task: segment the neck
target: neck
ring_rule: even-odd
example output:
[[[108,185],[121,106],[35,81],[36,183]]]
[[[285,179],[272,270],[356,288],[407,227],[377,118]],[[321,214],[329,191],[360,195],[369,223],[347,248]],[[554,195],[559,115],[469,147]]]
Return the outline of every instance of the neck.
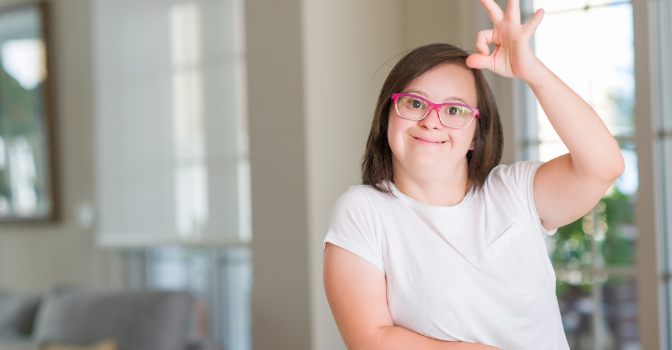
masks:
[[[412,173],[403,168],[396,160],[393,160],[394,183],[396,188],[401,192],[411,198],[421,203],[436,206],[453,206],[459,204],[467,194],[468,190],[467,162],[466,158],[459,165],[444,169],[435,169],[422,173],[416,172]]]

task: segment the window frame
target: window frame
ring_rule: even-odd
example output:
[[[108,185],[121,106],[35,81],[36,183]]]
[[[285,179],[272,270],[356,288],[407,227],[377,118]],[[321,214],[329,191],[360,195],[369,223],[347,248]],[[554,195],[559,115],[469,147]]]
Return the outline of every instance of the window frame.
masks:
[[[639,174],[640,183],[636,216],[639,233],[638,242],[638,295],[640,331],[640,344],[643,349],[670,349],[671,344],[666,336],[664,314],[659,310],[664,310],[665,302],[662,297],[665,288],[663,270],[664,247],[660,243],[664,242],[662,199],[662,156],[659,152],[660,137],[658,132],[659,126],[661,93],[659,84],[656,80],[660,67],[655,42],[659,40],[657,30],[660,19],[655,9],[657,0],[632,0],[634,33],[636,94],[635,113],[636,133],[635,140],[637,145]]]

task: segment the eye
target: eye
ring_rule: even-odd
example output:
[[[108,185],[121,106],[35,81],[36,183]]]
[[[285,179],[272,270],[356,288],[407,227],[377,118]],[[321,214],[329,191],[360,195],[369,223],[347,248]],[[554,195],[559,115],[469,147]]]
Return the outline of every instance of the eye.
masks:
[[[412,109],[420,109],[423,107],[423,103],[420,101],[416,99],[409,101],[409,104]]]
[[[448,114],[452,116],[454,116],[460,114],[461,111],[459,107],[453,106],[452,106],[448,108]]]

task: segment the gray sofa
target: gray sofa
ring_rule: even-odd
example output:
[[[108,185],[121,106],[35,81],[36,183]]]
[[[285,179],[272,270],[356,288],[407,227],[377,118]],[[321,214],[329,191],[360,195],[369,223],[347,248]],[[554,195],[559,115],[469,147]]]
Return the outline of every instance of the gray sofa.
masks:
[[[114,339],[119,350],[221,350],[222,348],[211,341],[190,339],[190,320],[193,314],[195,299],[192,295],[182,292],[149,291],[133,292],[95,292],[76,290],[55,290],[44,295],[23,295],[0,291],[0,344],[4,341],[15,342],[19,339],[40,343],[48,342],[52,343],[78,345],[89,345],[109,338]]]

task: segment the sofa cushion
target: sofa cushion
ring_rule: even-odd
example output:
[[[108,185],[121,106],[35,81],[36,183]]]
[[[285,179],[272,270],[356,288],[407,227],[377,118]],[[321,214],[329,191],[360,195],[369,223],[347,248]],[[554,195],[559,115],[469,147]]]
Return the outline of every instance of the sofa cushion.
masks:
[[[32,331],[32,327],[40,300],[40,296],[36,295],[19,295],[4,291],[0,291],[0,337],[19,335],[30,335]]]
[[[119,350],[183,350],[188,336],[188,327],[194,301],[194,297],[189,294],[181,292],[138,292],[104,293],[77,291],[66,291],[53,293],[44,298],[38,313],[33,337],[41,341],[56,343],[79,345],[86,345],[110,338],[116,342]]]
[[[42,346],[40,350],[118,350],[115,342],[111,340],[107,339],[96,344],[88,346],[80,347],[82,346],[61,345],[55,344],[46,344]]]
[[[0,341],[0,350],[42,350],[40,349],[40,345],[39,343],[34,341],[32,342],[17,343],[13,342],[8,342]]]

